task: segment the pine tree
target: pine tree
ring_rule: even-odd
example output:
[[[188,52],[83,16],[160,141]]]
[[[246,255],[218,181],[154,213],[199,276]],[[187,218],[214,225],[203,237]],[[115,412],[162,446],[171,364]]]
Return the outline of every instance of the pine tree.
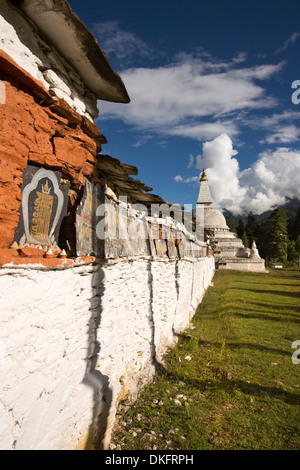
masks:
[[[295,242],[295,248],[296,252],[300,257],[300,236],[299,234]]]
[[[239,221],[237,227],[237,233],[239,238],[242,238],[245,231],[245,226],[242,219],[239,219]]]
[[[295,262],[299,265],[300,265],[300,235],[299,235],[296,240],[290,240],[288,241],[287,252],[287,257],[288,261]]]
[[[287,257],[288,261],[293,261],[295,260],[297,256],[296,252],[295,245],[296,242],[294,240],[290,240],[288,241],[287,250]]]
[[[237,234],[237,228],[235,219],[232,217],[228,218],[226,218],[226,222],[228,227],[229,227],[230,231],[236,234]]]
[[[256,241],[257,247],[262,258],[267,259],[269,251],[270,229],[269,225],[268,220],[264,221],[258,225],[256,236]]]
[[[249,212],[247,219],[246,228],[246,232],[249,244],[251,246],[253,242],[257,237],[257,235],[258,225],[252,212]]]
[[[298,211],[295,219],[292,226],[292,231],[291,238],[294,240],[296,240],[300,234],[300,208]]]
[[[295,242],[295,249],[298,265],[299,268],[300,266],[300,236],[299,234]]]
[[[242,236],[242,240],[245,248],[248,248],[249,247],[249,243],[246,232],[244,231],[243,235]]]
[[[279,207],[273,211],[268,219],[269,236],[268,249],[268,257],[270,261],[282,262],[283,264],[287,259],[287,247],[288,243],[287,216],[285,212],[282,208]]]

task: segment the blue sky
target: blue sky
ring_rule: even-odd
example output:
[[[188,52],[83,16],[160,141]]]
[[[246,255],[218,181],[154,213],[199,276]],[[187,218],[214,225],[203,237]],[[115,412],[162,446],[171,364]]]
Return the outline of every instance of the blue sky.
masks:
[[[140,169],[137,177],[153,188],[154,193],[173,203],[196,204],[199,174],[204,165],[207,170],[212,194],[217,207],[226,208],[238,214],[250,211],[260,213],[285,202],[286,198],[300,197],[300,107],[297,103],[297,79],[300,87],[300,27],[299,23],[300,1],[221,1],[179,0],[128,1],[70,0],[71,6],[97,38],[113,68],[123,79],[131,100],[129,105],[99,102],[99,118],[96,123],[108,140],[102,151]]]

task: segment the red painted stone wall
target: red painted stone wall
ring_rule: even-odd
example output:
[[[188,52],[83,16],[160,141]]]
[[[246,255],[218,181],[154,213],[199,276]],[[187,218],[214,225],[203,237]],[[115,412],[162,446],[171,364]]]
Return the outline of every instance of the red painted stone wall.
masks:
[[[101,149],[101,143],[107,142],[96,125],[72,110],[67,103],[60,99],[50,96],[42,84],[37,81],[21,68],[4,52],[0,50],[0,80],[4,81],[6,92],[6,104],[0,104],[0,248],[8,248],[12,242],[19,217],[19,210],[22,196],[20,188],[22,184],[22,173],[27,164],[40,166],[61,172],[63,178],[69,180],[71,184],[72,199],[74,203],[86,178],[91,178],[94,171],[98,153]]]

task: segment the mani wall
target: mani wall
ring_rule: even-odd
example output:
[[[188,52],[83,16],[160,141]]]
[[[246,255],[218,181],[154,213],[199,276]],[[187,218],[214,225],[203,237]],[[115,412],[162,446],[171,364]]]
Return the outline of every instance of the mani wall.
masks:
[[[53,268],[38,266],[3,267],[0,271],[1,331],[0,349],[1,391],[0,448],[22,450],[33,449],[66,450],[75,449],[108,448],[118,405],[121,400],[133,401],[142,387],[152,379],[156,365],[167,350],[175,345],[176,334],[188,327],[195,310],[211,281],[214,271],[214,258],[203,257],[198,259],[172,260],[165,258],[110,261],[104,264],[75,264],[68,268]]]
[[[162,211],[150,212],[153,205],[171,206],[136,178],[137,168],[101,153],[105,138],[93,121],[98,116],[97,99],[129,104],[129,98],[122,80],[112,69],[99,45],[65,0],[23,0],[17,1],[2,0],[0,12],[0,165],[0,450],[17,450],[108,449],[119,401],[134,401],[138,392],[152,377],[165,352],[176,344],[177,334],[187,328],[214,275],[214,258],[210,256],[205,245],[192,236],[184,225]]]

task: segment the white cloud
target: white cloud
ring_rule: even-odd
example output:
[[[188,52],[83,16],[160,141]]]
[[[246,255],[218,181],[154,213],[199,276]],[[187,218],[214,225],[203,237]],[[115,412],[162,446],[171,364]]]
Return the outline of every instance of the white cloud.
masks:
[[[187,178],[184,179],[181,175],[178,175],[173,178],[177,183],[198,183],[200,175]]]
[[[271,115],[267,116],[265,116],[262,118],[258,120],[258,124],[260,127],[263,126],[267,129],[270,129],[282,124],[283,121],[293,120],[300,119],[300,116],[299,111],[295,111],[287,110],[288,111],[284,111],[281,113],[275,113]]]
[[[212,196],[216,206],[221,209],[225,208],[236,214],[246,213],[252,211],[257,214],[272,209],[285,202],[287,198],[300,197],[300,188],[299,184],[300,174],[300,151],[282,147],[260,153],[258,159],[250,168],[240,171],[238,162],[236,158],[237,152],[233,148],[232,141],[225,133],[212,140],[204,143],[202,155],[196,156],[198,169],[205,168],[208,178]],[[182,178],[181,182],[190,182]]]
[[[276,130],[276,131],[266,136],[266,138],[261,142],[263,143],[274,144],[282,144],[292,143],[298,141],[300,138],[300,128],[295,125],[288,125],[286,126],[279,126]]]
[[[274,52],[279,53],[285,50],[292,44],[300,37],[300,32],[295,32],[286,40],[282,47],[279,48]]]
[[[141,146],[146,144],[151,138],[151,136],[143,135],[136,141],[137,142],[132,143],[132,146],[136,148],[142,147]]]
[[[198,169],[205,168],[209,181],[212,197],[217,207],[221,208],[225,207],[233,212],[239,211],[246,193],[246,189],[241,187],[239,183],[239,164],[235,157],[238,152],[233,149],[232,141],[225,133],[212,140],[203,144],[202,156],[197,159],[197,163]]]
[[[137,37],[134,33],[121,29],[120,22],[118,21],[108,21],[100,23],[96,23],[92,25],[92,30],[102,47],[108,55],[113,54],[119,59],[122,59],[134,56],[142,56],[150,58],[152,53],[151,49],[144,41]]]
[[[132,126],[153,133],[168,135],[178,135],[199,140],[204,139],[211,139],[222,133],[226,133],[232,137],[239,133],[238,122],[240,113],[270,107],[276,105],[276,100],[266,94],[266,90],[256,82],[268,79],[281,70],[283,63],[242,68],[243,54],[226,63],[220,61],[209,56],[204,60],[200,57],[193,57],[188,54],[181,54],[173,64],[154,68],[133,68],[122,71],[121,75],[131,99],[131,103],[127,105],[104,102],[100,102],[100,117],[119,119]]]
[[[300,112],[288,110],[281,113],[274,113],[273,115],[261,117],[256,117],[256,119],[245,119],[244,124],[255,130],[262,130],[266,133],[266,137],[259,142],[262,144],[266,143],[269,144],[284,144],[293,143],[300,140],[300,127],[294,123],[300,119]]]
[[[206,122],[194,125],[195,124],[187,124],[175,126],[175,127],[170,129],[169,134],[175,136],[189,137],[197,140],[202,141],[208,139],[212,139],[223,133],[229,134],[232,138],[240,133],[238,128],[237,123],[229,120],[222,122],[218,120],[214,122]]]
[[[200,178],[199,179],[200,175],[196,176],[195,176],[187,178],[183,181],[186,183],[198,183]]]
[[[178,175],[173,178],[178,184],[178,182],[182,182],[183,181],[183,177],[180,175]]]
[[[194,157],[195,156],[191,155],[189,157],[189,162],[187,167],[188,169],[193,167],[194,161]]]
[[[244,203],[250,206],[253,212],[259,208],[260,212],[274,208],[276,205],[285,203],[286,197],[291,198],[296,197],[300,199],[300,188],[299,184],[300,172],[300,151],[284,147],[279,147],[273,151],[269,150],[265,151],[260,154],[258,159],[251,168],[241,173],[240,181],[241,185],[247,186],[247,198]]]

